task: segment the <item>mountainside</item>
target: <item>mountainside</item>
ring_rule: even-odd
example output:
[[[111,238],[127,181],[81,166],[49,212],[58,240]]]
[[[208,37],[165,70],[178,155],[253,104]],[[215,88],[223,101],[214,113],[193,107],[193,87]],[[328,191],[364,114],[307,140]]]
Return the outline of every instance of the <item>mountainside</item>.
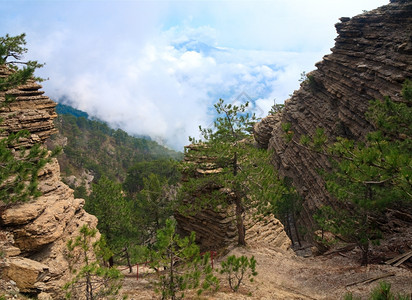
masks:
[[[106,123],[96,120],[89,120],[87,113],[78,110],[66,105],[58,104],[56,108],[58,115],[55,123],[58,133],[52,136],[48,143],[49,148],[52,149],[56,146],[63,146],[63,153],[58,158],[65,181],[73,187],[77,187],[88,183],[92,180],[96,181],[103,175],[115,181],[122,182],[126,179],[127,170],[133,166],[136,162],[151,161],[161,159],[180,159],[181,153],[168,149],[149,139],[132,137],[120,129],[115,130],[109,127]]]
[[[281,176],[291,178],[295,187],[304,199],[300,220],[301,228],[314,228],[313,214],[322,205],[337,205],[326,191],[324,181],[316,170],[331,168],[327,157],[314,153],[301,146],[299,142],[302,135],[313,136],[317,128],[324,128],[327,136],[332,140],[339,136],[353,139],[362,140],[372,127],[365,116],[370,100],[381,99],[385,96],[390,96],[393,101],[401,101],[400,93],[404,80],[412,78],[412,5],[411,1],[392,0],[390,4],[351,18],[341,18],[336,27],[338,36],[331,54],[327,55],[316,65],[317,69],[309,74],[299,90],[294,92],[291,98],[285,102],[285,106],[281,114],[264,118],[255,128],[255,136],[260,146],[273,150],[273,163]],[[294,135],[291,142],[286,141],[283,125],[288,123]]]

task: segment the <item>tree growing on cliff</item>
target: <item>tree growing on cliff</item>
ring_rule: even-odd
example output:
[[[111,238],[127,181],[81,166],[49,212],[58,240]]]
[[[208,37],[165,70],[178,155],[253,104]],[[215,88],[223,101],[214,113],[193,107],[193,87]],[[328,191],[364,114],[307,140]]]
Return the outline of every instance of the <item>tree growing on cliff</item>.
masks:
[[[19,201],[26,201],[40,194],[37,188],[38,171],[60,150],[57,147],[50,157],[47,150],[43,148],[40,144],[36,144],[29,149],[26,149],[21,142],[30,137],[30,133],[26,130],[15,132],[7,132],[7,129],[0,129],[0,135],[6,136],[0,140],[0,198],[3,203],[10,204]],[[26,83],[28,79],[41,80],[40,78],[34,78],[34,72],[38,68],[43,66],[36,61],[23,61],[22,59],[27,50],[24,46],[26,44],[25,37],[25,33],[14,37],[7,35],[4,37],[0,37],[0,111],[7,112],[12,101],[16,100],[12,90],[17,87]],[[0,124],[4,122],[4,120],[0,120]]]
[[[331,159],[333,171],[329,173],[324,172],[327,189],[349,210],[334,211],[326,207],[321,210],[317,217],[321,222],[321,227],[357,244],[362,252],[362,264],[368,264],[368,258],[370,242],[379,238],[377,227],[374,221],[376,214],[386,208],[399,204],[411,206],[412,202],[412,102],[412,85],[410,81],[406,81],[402,90],[403,100],[396,102],[387,97],[383,100],[371,101],[367,116],[368,120],[374,125],[375,131],[369,133],[364,142],[358,142],[344,138],[337,138],[336,142],[329,146],[321,145]],[[307,145],[311,143],[309,139],[303,137],[302,142]],[[323,136],[320,130],[317,135]]]
[[[244,220],[245,212],[252,209],[255,214],[271,211],[271,204],[275,203],[282,194],[283,186],[278,183],[274,170],[269,161],[269,155],[266,150],[255,147],[251,133],[253,124],[256,120],[255,116],[248,113],[248,103],[239,105],[225,104],[221,98],[218,103],[214,106],[218,115],[214,123],[214,128],[199,128],[203,141],[190,138],[192,150],[186,152],[187,161],[182,162],[182,171],[186,176],[180,191],[180,198],[183,200],[179,210],[184,214],[194,214],[203,209],[221,207],[225,208],[234,203],[235,211],[235,219],[239,245],[246,245]]]

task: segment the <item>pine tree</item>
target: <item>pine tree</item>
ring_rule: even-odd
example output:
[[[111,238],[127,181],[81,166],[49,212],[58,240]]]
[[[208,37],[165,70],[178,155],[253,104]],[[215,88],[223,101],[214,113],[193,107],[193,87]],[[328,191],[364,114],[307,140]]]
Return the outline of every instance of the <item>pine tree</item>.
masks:
[[[116,183],[105,177],[101,177],[97,184],[92,184],[92,191],[85,205],[85,210],[90,213],[96,216],[99,220],[97,228],[105,237],[110,247],[116,252],[118,252],[126,246],[129,245],[132,239],[136,238],[136,233],[137,229],[133,227],[133,210],[132,203],[125,198],[121,184]]]
[[[245,245],[245,229],[244,222],[245,212],[253,210],[254,214],[273,212],[273,204],[280,199],[284,188],[279,182],[273,168],[270,163],[268,152],[264,149],[259,149],[255,146],[251,133],[253,124],[256,120],[255,116],[248,113],[248,103],[238,106],[224,103],[222,99],[214,106],[218,115],[214,123],[214,128],[199,128],[204,140],[189,139],[192,143],[190,150],[186,152],[186,159],[182,164],[182,172],[186,174],[186,178],[183,182],[180,191],[180,199],[183,199],[179,210],[184,214],[190,213],[194,214],[205,208],[226,207],[232,203],[235,207],[235,219],[238,236],[238,245]]]
[[[157,231],[165,226],[165,221],[173,215],[175,192],[175,188],[169,185],[166,177],[161,176],[151,173],[147,178],[143,178],[143,188],[138,194],[135,206],[136,216],[140,222],[140,226],[139,230],[143,239],[142,242],[146,243],[154,240],[156,236]]]
[[[329,173],[323,172],[327,188],[340,202],[346,209],[339,211],[334,211],[326,207],[322,208],[316,217],[321,223],[321,227],[331,231],[357,244],[362,252],[362,265],[368,264],[368,257],[370,242],[379,238],[379,232],[374,221],[376,215],[384,209],[401,204],[409,208],[412,203],[412,112],[412,85],[410,81],[406,81],[402,91],[403,100],[396,102],[387,97],[383,100],[372,101],[367,114],[368,119],[376,129],[367,135],[365,141],[359,142],[339,137],[336,142],[326,148],[327,154],[331,159],[333,171]],[[304,143],[308,145],[308,139],[303,138]],[[322,132],[318,131],[317,137],[322,136]],[[323,137],[318,140],[325,140]]]
[[[121,287],[121,282],[122,276],[120,271],[115,268],[109,268],[104,266],[104,262],[112,255],[103,238],[96,241],[97,230],[86,225],[83,225],[80,230],[80,234],[74,239],[70,239],[67,244],[69,266],[70,270],[73,275],[73,279],[65,284],[63,288],[66,292],[66,299],[85,299],[89,300],[102,299],[115,299]]]
[[[201,256],[199,248],[195,242],[195,234],[193,231],[191,235],[183,238],[176,233],[176,222],[172,219],[167,219],[165,227],[157,231],[156,242],[150,251],[151,267],[157,270],[158,280],[156,283],[156,292],[161,294],[162,299],[182,299],[186,290],[191,289],[196,289],[199,296],[204,290],[217,290],[219,286],[219,280],[214,276],[210,261],[210,255],[205,255]],[[165,271],[159,271],[163,267]]]

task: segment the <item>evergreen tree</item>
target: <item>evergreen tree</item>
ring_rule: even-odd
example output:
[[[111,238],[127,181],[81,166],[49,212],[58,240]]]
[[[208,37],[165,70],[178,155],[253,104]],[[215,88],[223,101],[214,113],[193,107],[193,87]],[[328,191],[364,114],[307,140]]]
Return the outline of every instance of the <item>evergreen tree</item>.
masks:
[[[115,299],[121,287],[121,282],[122,276],[119,270],[115,268],[109,268],[104,266],[104,262],[113,254],[108,249],[103,238],[94,242],[96,239],[97,230],[86,225],[83,225],[80,230],[80,234],[74,239],[70,239],[67,244],[68,252],[68,258],[70,271],[74,275],[72,280],[64,285],[63,289],[66,290],[66,299],[85,299],[89,300],[102,299]]]
[[[126,178],[124,181],[123,186],[126,192],[131,195],[134,195],[140,192],[145,186],[145,181],[153,174],[167,179],[167,184],[171,185],[175,185],[179,181],[180,177],[179,171],[177,166],[177,162],[171,159],[158,159],[154,160],[142,161],[137,162],[128,169]]]
[[[150,252],[151,267],[157,270],[164,268],[164,272],[158,272],[158,280],[156,283],[156,292],[161,293],[161,299],[180,299],[184,298],[184,292],[189,289],[196,289],[199,296],[203,291],[212,289],[217,290],[219,286],[219,280],[214,276],[210,261],[210,255],[201,256],[199,249],[195,242],[195,234],[193,231],[190,236],[182,238],[176,233],[176,223],[173,219],[168,219],[164,228],[158,230],[157,235],[156,242]]]
[[[168,185],[168,179],[166,178],[152,173],[147,178],[143,178],[143,188],[137,196],[137,198],[135,206],[136,216],[139,220],[140,225],[139,230],[142,237],[142,243],[149,243],[155,239],[157,231],[165,226],[165,221],[173,215],[175,192],[175,187]]]
[[[338,199],[347,210],[334,211],[326,207],[321,209],[316,217],[321,223],[321,227],[331,231],[358,245],[362,251],[362,264],[368,264],[368,254],[371,241],[380,238],[373,217],[385,208],[401,204],[409,208],[412,203],[412,112],[412,85],[410,81],[406,81],[402,91],[403,101],[395,102],[387,97],[382,101],[378,100],[372,101],[367,116],[368,120],[375,126],[375,130],[367,135],[365,141],[359,142],[339,137],[336,142],[326,148],[327,154],[331,159],[333,171],[329,173],[324,173],[327,189]],[[309,139],[303,138],[303,143],[308,145]],[[318,131],[317,137],[323,136],[322,131]],[[323,143],[318,143],[319,147],[325,147]],[[316,138],[324,141],[326,138]]]
[[[133,216],[132,203],[125,198],[121,188],[121,184],[116,183],[105,177],[101,177],[97,184],[92,184],[92,191],[85,205],[85,210],[97,217],[99,221],[97,228],[105,237],[109,245],[114,251],[118,252],[130,243],[130,241],[136,238],[136,231],[138,230],[133,227]]]
[[[252,127],[256,120],[255,116],[247,113],[248,103],[238,106],[224,103],[221,98],[215,106],[218,116],[214,123],[214,128],[199,128],[204,140],[189,139],[192,143],[190,150],[186,152],[186,160],[182,162],[182,171],[186,176],[182,183],[180,211],[185,214],[190,213],[194,214],[199,211],[207,208],[226,207],[233,203],[235,207],[235,218],[238,236],[238,245],[245,245],[244,213],[252,208],[255,214],[273,212],[273,204],[279,200],[284,189],[277,178],[273,168],[270,163],[268,153],[265,149],[259,149],[255,147],[251,133]]]

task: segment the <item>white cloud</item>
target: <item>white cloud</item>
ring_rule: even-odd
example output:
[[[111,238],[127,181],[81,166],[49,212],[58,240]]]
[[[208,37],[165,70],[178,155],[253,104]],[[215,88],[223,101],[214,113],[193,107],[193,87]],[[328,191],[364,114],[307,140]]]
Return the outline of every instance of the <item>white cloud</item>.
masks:
[[[218,49],[203,42],[201,38],[206,37],[213,45],[213,37],[207,38],[207,34],[214,31],[209,28],[174,28],[147,42],[141,50],[120,58],[114,52],[115,62],[107,58],[108,53],[103,53],[103,57],[97,58],[100,64],[97,69],[89,66],[65,77],[66,88],[60,86],[55,95],[64,94],[69,95],[77,107],[133,134],[145,134],[163,140],[174,148],[179,149],[188,142],[188,136],[197,136],[198,126],[211,124],[210,108],[220,97],[230,102],[244,91],[253,100],[260,99],[258,103],[264,107],[259,110],[261,116],[268,111],[274,99],[283,100],[296,80],[296,73],[301,72],[307,57],[294,53],[224,49]],[[53,83],[49,90],[53,90]],[[102,69],[107,71],[97,72]]]
[[[102,2],[89,1],[77,2],[64,1],[33,4],[29,1],[17,1],[24,6],[13,5],[11,1],[7,6],[8,15],[0,14],[0,27],[12,34],[27,32],[30,57],[48,64],[38,75],[51,78],[43,84],[47,94],[56,100],[63,95],[69,96],[77,107],[133,134],[148,135],[180,150],[188,141],[188,136],[198,135],[198,125],[211,125],[213,104],[221,97],[230,103],[244,93],[257,103],[256,112],[263,114],[267,112],[275,99],[277,103],[282,103],[299,85],[300,72],[314,70],[314,63],[329,52],[336,34],[333,26],[340,16],[352,16],[364,9],[369,9],[388,2],[383,0],[333,0],[302,1],[298,0],[276,0],[272,1],[172,2],[124,1],[116,3],[108,1]]]

